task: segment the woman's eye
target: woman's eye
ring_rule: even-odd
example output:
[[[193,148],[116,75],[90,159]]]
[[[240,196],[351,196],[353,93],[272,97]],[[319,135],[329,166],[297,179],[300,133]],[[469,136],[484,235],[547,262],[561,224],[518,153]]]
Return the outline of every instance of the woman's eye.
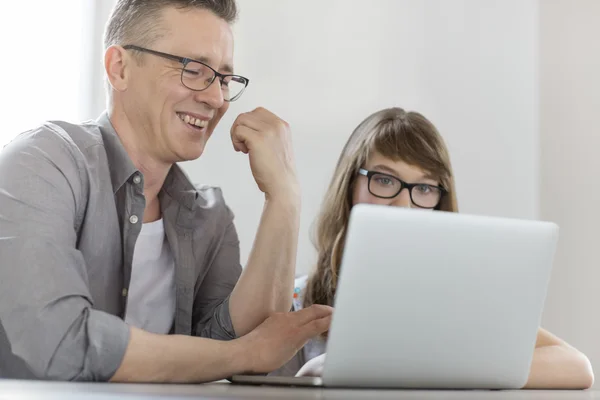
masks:
[[[433,190],[432,189],[429,185],[419,185],[418,187],[417,185],[417,190],[422,193],[425,194],[429,193]]]
[[[379,177],[375,180],[379,183],[383,185],[389,185],[393,184],[393,180],[389,178],[383,177]]]

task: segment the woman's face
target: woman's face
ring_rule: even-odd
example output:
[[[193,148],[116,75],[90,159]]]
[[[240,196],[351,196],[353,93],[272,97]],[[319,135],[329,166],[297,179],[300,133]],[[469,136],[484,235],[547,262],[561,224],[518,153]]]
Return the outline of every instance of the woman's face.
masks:
[[[435,187],[439,186],[439,182],[431,176],[429,172],[413,165],[408,164],[402,161],[393,161],[377,152],[369,156],[369,161],[362,167],[363,171],[357,177],[353,188],[352,205],[363,203],[413,208],[434,208],[439,202],[441,194]],[[402,184],[398,180],[402,181],[408,184],[419,184],[412,189],[412,199],[408,189],[404,188],[398,193]],[[372,175],[369,182],[367,171]],[[383,197],[395,196],[390,198]],[[375,172],[382,174],[373,174]]]

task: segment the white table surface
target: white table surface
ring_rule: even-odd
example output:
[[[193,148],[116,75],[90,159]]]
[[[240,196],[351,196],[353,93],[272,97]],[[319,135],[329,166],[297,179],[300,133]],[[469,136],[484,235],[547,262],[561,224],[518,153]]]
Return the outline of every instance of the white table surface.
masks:
[[[59,399],[91,399],[95,400],[108,399],[197,399],[297,399],[305,400],[320,399],[342,399],[346,400],[369,399],[452,400],[474,399],[481,400],[495,399],[522,400],[557,400],[600,399],[600,392],[592,390],[582,391],[465,391],[387,390],[356,390],[313,388],[268,387],[264,386],[243,386],[220,382],[218,383],[191,385],[84,383],[49,382],[0,380],[0,400]]]

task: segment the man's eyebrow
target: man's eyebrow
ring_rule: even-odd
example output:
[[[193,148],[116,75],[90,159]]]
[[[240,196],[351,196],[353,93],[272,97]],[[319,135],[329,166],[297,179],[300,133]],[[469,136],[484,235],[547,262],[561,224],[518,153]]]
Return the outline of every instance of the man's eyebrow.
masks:
[[[194,57],[190,57],[189,59],[195,61],[199,61],[212,67],[208,58],[204,56],[198,56]],[[225,64],[219,71],[227,74],[233,74],[233,69],[232,65],[228,64]]]

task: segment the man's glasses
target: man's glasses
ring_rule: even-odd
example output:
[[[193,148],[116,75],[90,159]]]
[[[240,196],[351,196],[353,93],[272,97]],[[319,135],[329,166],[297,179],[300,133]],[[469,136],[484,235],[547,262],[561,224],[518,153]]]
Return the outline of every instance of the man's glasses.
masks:
[[[133,45],[127,45],[122,47],[127,50],[133,50],[147,53],[164,58],[180,62],[183,65],[181,73],[181,81],[184,86],[195,91],[202,91],[206,89],[218,78],[221,86],[224,100],[230,102],[237,100],[242,94],[249,83],[249,79],[238,75],[226,74],[221,74],[205,63],[200,61],[178,56],[149,49]]]
[[[391,175],[374,171],[370,171],[360,168],[358,173],[368,178],[368,189],[371,194],[379,198],[388,199],[396,197],[403,190],[408,188],[411,200],[413,204],[420,208],[433,209],[437,207],[446,191],[445,189],[439,186],[418,183],[412,184],[407,183]]]

